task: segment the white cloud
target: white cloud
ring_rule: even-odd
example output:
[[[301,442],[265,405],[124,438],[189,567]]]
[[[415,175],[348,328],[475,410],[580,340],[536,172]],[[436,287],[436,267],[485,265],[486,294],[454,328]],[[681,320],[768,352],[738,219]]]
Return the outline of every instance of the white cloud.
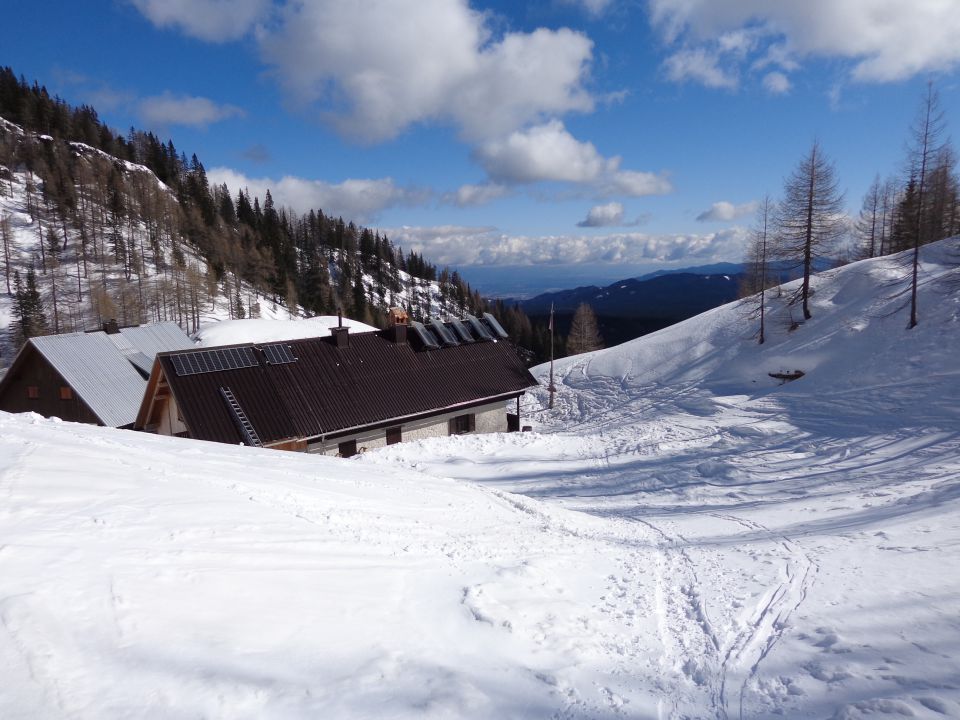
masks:
[[[270,7],[270,0],[131,0],[132,4],[155,25],[160,28],[173,27],[178,28],[188,35],[207,41],[219,42],[237,39],[246,34],[256,22],[263,18]]]
[[[791,83],[786,75],[777,71],[767,73],[764,77],[763,82],[764,87],[772,94],[787,94],[791,88]]]
[[[594,181],[603,175],[616,169],[617,161],[613,159],[605,159],[596,149],[592,143],[577,141],[558,119],[548,123],[512,133],[505,138],[488,142],[477,149],[475,155],[490,176],[499,180],[524,183],[548,180],[581,183]]]
[[[655,261],[678,261],[687,259],[705,262],[740,260],[743,256],[748,234],[746,230],[737,228],[701,235],[651,235],[637,232],[619,233],[598,236],[586,235],[514,236],[502,233],[494,228],[444,227],[405,227],[388,229],[387,233],[392,241],[429,257],[438,264],[464,267],[473,265],[504,266],[548,264],[553,265],[570,265],[586,263],[637,264]]]
[[[901,80],[921,73],[953,69],[960,61],[960,45],[955,41],[960,32],[960,3],[943,0],[842,0],[807,0],[803,2],[759,0],[649,0],[651,21],[667,42],[681,44],[679,67],[689,69],[680,79],[696,79],[714,86],[732,72],[719,70],[717,53],[724,53],[723,40],[729,33],[748,30],[757,41],[749,52],[764,54],[776,47],[774,55],[766,59],[775,61],[778,53],[782,56],[781,69],[788,71],[795,67],[795,59],[806,57],[839,58],[851,61],[851,78],[861,81],[884,82]],[[723,58],[730,64],[739,60],[727,52]],[[740,47],[740,59],[746,59]]]
[[[561,121],[553,120],[544,124],[511,133],[507,137],[482,144],[474,153],[476,160],[497,183],[532,183],[542,181],[569,182],[593,187],[597,194],[604,196],[622,195],[637,196],[668,193],[672,188],[668,180],[655,174],[620,169],[621,157],[604,158],[592,143],[579,141],[568,132]]]
[[[470,141],[505,135],[526,124],[573,111],[592,111],[595,101],[585,87],[594,44],[584,34],[566,29],[513,33],[494,39],[485,14],[472,10],[466,0],[306,0],[286,4],[276,28],[261,28],[257,34],[262,55],[290,97],[303,105],[318,105],[342,132],[367,141],[391,139],[412,124],[431,121],[451,123]]]
[[[206,98],[189,96],[175,96],[168,92],[161,95],[145,98],[138,103],[138,113],[145,122],[154,125],[185,125],[199,127],[204,127],[216,122],[233,117],[239,117],[245,114],[243,110],[231,105],[220,105]]]
[[[446,194],[443,198],[444,202],[462,207],[483,205],[510,193],[510,187],[495,183],[484,183],[482,184],[466,184],[460,187],[456,192]]]
[[[673,189],[671,183],[665,176],[652,173],[624,170],[617,170],[604,180],[598,190],[598,194],[603,197],[620,196],[639,197],[651,195],[669,194]]]
[[[720,58],[718,53],[710,52],[703,48],[695,48],[677,52],[670,56],[663,64],[668,78],[673,81],[680,82],[690,80],[698,82],[708,87],[715,88],[735,89],[739,83],[738,77],[734,74],[719,68]]]
[[[622,226],[624,223],[624,208],[622,204],[618,202],[611,202],[606,204],[595,206],[591,208],[585,220],[578,223],[578,227],[601,227]]]
[[[326,214],[364,223],[376,218],[380,211],[392,206],[421,204],[429,200],[429,192],[397,186],[391,178],[373,179],[350,179],[335,184],[317,180],[310,180],[286,175],[279,179],[248,177],[229,168],[216,167],[206,171],[211,184],[225,183],[234,195],[241,189],[247,189],[254,195],[262,199],[269,189],[276,205],[290,207],[301,213],[313,209],[321,209]]]
[[[712,204],[710,208],[697,216],[697,221],[705,222],[712,221],[728,222],[756,213],[759,204],[755,201],[738,205],[725,201],[719,201]]]

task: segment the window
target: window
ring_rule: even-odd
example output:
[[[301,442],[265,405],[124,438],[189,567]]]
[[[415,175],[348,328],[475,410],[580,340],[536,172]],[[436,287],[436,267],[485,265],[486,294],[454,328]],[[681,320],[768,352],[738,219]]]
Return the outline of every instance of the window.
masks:
[[[452,435],[465,434],[475,430],[475,414],[466,414],[452,418],[449,422],[449,433]]]
[[[59,391],[59,396],[61,400],[73,400],[73,392],[71,387],[67,386],[60,386]]]
[[[338,453],[340,457],[351,457],[357,453],[357,444],[355,439],[339,443],[338,448]]]
[[[388,428],[386,431],[386,444],[390,445],[402,442],[402,432],[400,427],[395,427],[393,428]]]
[[[27,389],[27,397],[30,399],[39,399],[40,395],[39,390],[39,386],[27,386],[26,391]]]

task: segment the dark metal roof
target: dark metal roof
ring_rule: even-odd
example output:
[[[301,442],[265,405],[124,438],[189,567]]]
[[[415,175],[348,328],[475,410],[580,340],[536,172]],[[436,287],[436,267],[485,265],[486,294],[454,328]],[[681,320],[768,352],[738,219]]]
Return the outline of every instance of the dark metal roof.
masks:
[[[209,352],[212,348],[158,354],[157,358],[192,437],[234,444],[244,441],[220,389],[229,389],[264,444],[295,438],[308,438],[433,412],[503,396],[514,396],[537,384],[507,341],[479,342],[435,349],[391,341],[389,331],[350,334],[347,347],[337,347],[331,337],[287,341],[295,361],[271,364],[260,346],[248,345],[230,347],[254,348],[259,365],[182,375],[178,374],[173,358],[196,352]]]

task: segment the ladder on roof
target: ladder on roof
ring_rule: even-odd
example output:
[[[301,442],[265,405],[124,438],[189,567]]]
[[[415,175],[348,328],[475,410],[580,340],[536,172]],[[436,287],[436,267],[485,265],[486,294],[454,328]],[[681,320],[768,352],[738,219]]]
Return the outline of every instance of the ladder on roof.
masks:
[[[230,410],[235,423],[240,431],[247,445],[255,447],[262,447],[262,443],[255,429],[232,392],[229,388],[220,387],[220,391]]]

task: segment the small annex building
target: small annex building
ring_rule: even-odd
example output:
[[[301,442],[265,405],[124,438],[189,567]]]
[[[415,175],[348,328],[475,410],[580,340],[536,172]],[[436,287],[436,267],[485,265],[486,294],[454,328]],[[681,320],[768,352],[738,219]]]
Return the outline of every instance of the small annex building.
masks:
[[[156,433],[227,443],[346,456],[404,440],[452,434],[519,430],[519,397],[536,382],[507,340],[507,334],[491,314],[446,322],[408,323],[404,312],[391,310],[392,326],[382,331],[351,333],[347,327],[333,327],[329,336],[260,344],[243,344],[158,354],[134,428]],[[516,401],[516,412],[507,412],[511,401]]]
[[[157,353],[162,350],[184,350],[194,346],[193,342],[176,323],[168,322],[119,329],[115,322],[108,322],[103,330],[34,337],[27,340],[0,381],[0,410],[8,412],[35,412],[47,417],[57,417],[63,420],[114,427],[132,427],[147,385],[147,379]]]

